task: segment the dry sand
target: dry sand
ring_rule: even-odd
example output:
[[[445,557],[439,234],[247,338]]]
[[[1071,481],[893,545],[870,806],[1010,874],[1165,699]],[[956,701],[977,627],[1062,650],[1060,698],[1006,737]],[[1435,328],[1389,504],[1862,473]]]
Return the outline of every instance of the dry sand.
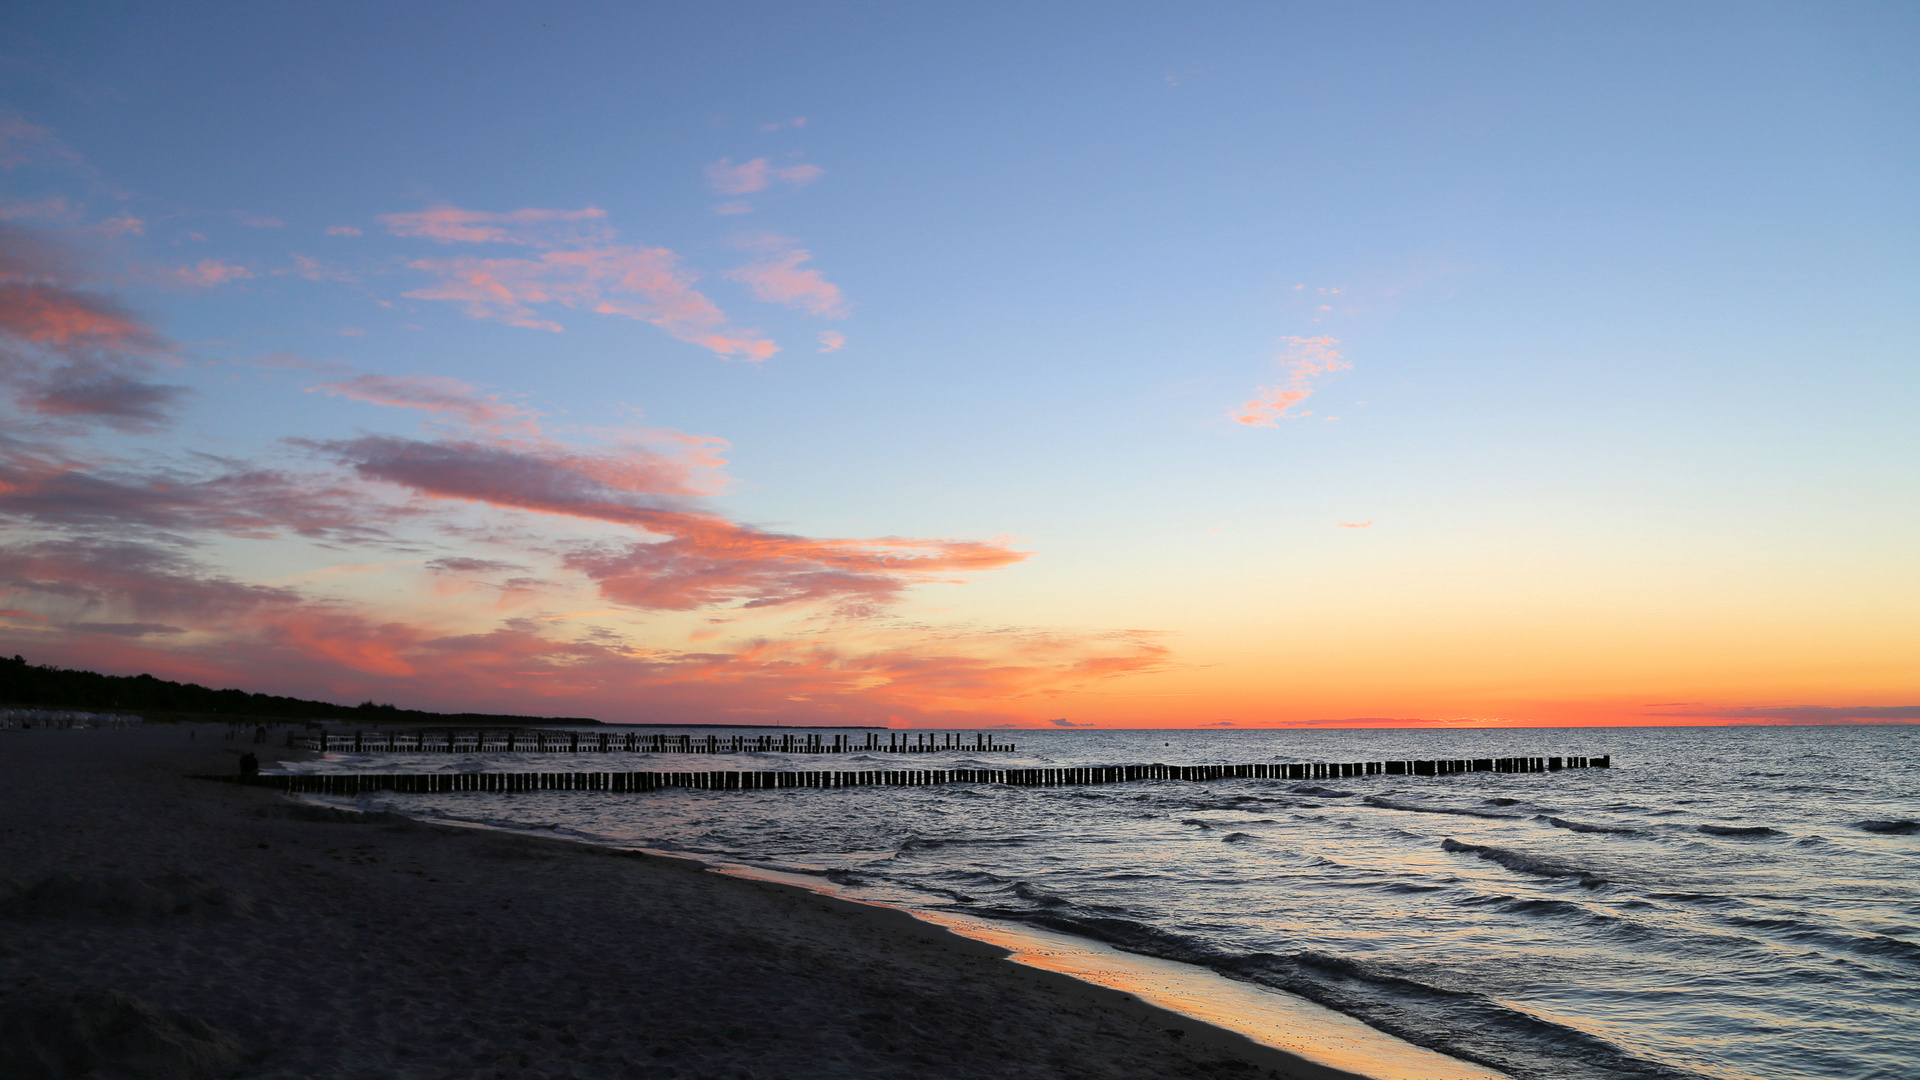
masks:
[[[892,911],[707,871],[691,863],[560,842],[300,806],[268,791],[185,778],[191,773],[231,773],[244,744],[220,741],[221,728],[156,727],[123,731],[0,731],[0,1077],[450,1078],[455,1077],[1296,1077],[1311,1080],[1348,1076],[1103,988],[1005,962],[1003,952]]]

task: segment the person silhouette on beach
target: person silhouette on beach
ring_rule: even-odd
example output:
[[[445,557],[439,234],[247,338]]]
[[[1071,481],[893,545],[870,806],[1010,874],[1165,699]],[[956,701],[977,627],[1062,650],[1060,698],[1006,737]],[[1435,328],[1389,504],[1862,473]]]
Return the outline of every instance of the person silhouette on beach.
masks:
[[[259,775],[259,762],[257,756],[251,752],[242,755],[239,762],[240,775],[244,778],[249,778]]]

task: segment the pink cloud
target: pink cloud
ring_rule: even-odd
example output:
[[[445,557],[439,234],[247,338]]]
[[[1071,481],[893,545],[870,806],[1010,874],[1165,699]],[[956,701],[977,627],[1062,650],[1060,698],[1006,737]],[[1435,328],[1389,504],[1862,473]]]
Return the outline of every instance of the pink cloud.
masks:
[[[823,353],[836,351],[845,346],[847,340],[844,334],[834,331],[824,331],[819,334],[821,347],[818,351]]]
[[[128,428],[150,427],[163,419],[167,407],[185,391],[181,388],[146,381],[170,346],[148,327],[106,296],[76,288],[77,276],[64,252],[41,236],[10,226],[0,226],[0,389],[26,410],[46,416],[93,419]]]
[[[1370,518],[1368,521],[1357,523],[1348,523],[1344,522],[1338,523],[1338,527],[1352,529],[1363,529],[1368,528],[1374,523]]]
[[[734,165],[731,160],[723,158],[707,167],[706,172],[710,186],[721,193],[735,195],[757,192],[768,186],[769,161],[764,158],[755,159],[740,165]]]
[[[310,388],[372,404],[416,409],[449,417],[480,430],[534,432],[537,414],[525,407],[500,400],[499,395],[483,395],[470,385],[454,378],[423,376],[390,376],[370,374]]]
[[[752,212],[753,206],[745,201],[732,201],[715,206],[714,211],[718,215],[728,216],[744,214]]]
[[[175,268],[156,268],[144,271],[141,275],[144,279],[159,284],[193,288],[207,288],[238,280],[249,279],[256,276],[245,267],[227,264],[215,259],[204,259],[195,265]]]
[[[470,317],[494,320],[521,327],[561,332],[560,324],[540,317],[532,305],[550,304],[650,322],[675,337],[728,358],[763,360],[775,355],[779,347],[753,330],[729,328],[721,310],[692,286],[693,276],[679,269],[677,257],[668,249],[618,246],[593,249],[545,252],[538,259],[494,259],[462,258],[417,260],[409,266],[441,276],[437,285],[405,294],[412,298],[460,302]]]
[[[796,307],[822,317],[843,318],[846,314],[844,297],[840,289],[827,281],[817,269],[799,269],[800,264],[811,259],[811,253],[803,249],[789,246],[794,242],[777,236],[766,235],[744,238],[739,245],[765,249],[767,253],[754,262],[727,272],[725,277],[746,284],[756,299]]]
[[[363,235],[363,231],[357,227],[344,225],[328,226],[325,231],[325,235],[355,237]]]
[[[684,610],[734,603],[750,607],[826,602],[850,611],[868,611],[895,598],[907,585],[939,575],[994,568],[1026,557],[999,542],[901,539],[818,540],[752,529],[687,505],[684,497],[700,493],[695,462],[681,455],[629,451],[619,455],[584,455],[541,441],[418,440],[369,435],[358,439],[315,444],[368,480],[382,480],[431,496],[625,525],[666,540],[579,548],[564,562],[597,582],[607,599],[644,609]]]
[[[70,289],[46,280],[35,281],[24,274],[8,274],[4,261],[9,253],[0,248],[0,331],[34,344],[64,349],[144,350],[157,346],[158,336],[106,298]]]
[[[675,337],[728,358],[766,360],[778,351],[777,345],[754,330],[730,327],[720,309],[691,286],[695,276],[679,268],[677,255],[664,248],[613,245],[604,212],[594,208],[578,211],[524,210],[493,214],[441,205],[418,213],[383,216],[381,220],[397,235],[426,237],[441,242],[505,242],[549,248],[536,258],[456,258],[415,260],[409,267],[438,275],[439,284],[404,294],[410,298],[459,302],[470,317],[558,333],[565,328],[536,310],[537,305],[550,304],[650,322]]]
[[[427,238],[442,243],[509,243],[540,247],[553,247],[591,243],[605,243],[612,235],[605,225],[606,211],[592,207],[572,211],[529,208],[501,213],[466,210],[447,205],[438,205],[423,211],[384,215],[379,220],[396,236]]]
[[[761,531],[731,523],[712,515],[657,513],[640,514],[633,524],[670,539],[590,548],[567,557],[566,566],[589,575],[609,600],[648,610],[693,610],[724,605],[758,608],[795,604],[830,604],[846,615],[869,615],[897,599],[909,585],[955,573],[992,569],[1026,558],[998,542],[939,540],[819,540]]]
[[[763,190],[775,179],[796,187],[811,183],[824,173],[824,169],[808,164],[785,166],[774,166],[765,158],[758,158],[736,165],[727,157],[708,166],[706,171],[710,187],[723,194],[732,195],[749,194]]]
[[[1310,380],[1350,366],[1333,347],[1339,342],[1329,336],[1310,338],[1288,337],[1288,347],[1274,360],[1289,377],[1284,384],[1259,388],[1253,398],[1243,403],[1231,416],[1239,423],[1255,426],[1274,426],[1294,406],[1312,395]]]

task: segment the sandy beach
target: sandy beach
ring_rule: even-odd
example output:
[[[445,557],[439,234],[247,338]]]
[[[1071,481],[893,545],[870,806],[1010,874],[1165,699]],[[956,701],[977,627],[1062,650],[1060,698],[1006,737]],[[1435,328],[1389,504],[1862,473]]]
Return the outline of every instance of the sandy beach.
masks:
[[[156,726],[132,731],[0,731],[0,780],[6,825],[0,846],[0,1072],[10,1077],[1043,1077],[1334,1077],[1347,1075],[1101,987],[1005,961],[1005,950],[946,932],[896,911],[713,872],[680,860],[298,805],[267,791],[187,778],[190,773],[231,773],[246,743],[223,742],[219,730]]]

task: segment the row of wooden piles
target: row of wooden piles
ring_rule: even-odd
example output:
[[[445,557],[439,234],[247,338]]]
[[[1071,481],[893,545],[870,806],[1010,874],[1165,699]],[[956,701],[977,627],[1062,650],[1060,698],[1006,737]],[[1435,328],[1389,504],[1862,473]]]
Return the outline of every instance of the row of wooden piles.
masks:
[[[751,790],[877,786],[922,786],[963,783],[1053,787],[1165,780],[1200,782],[1225,779],[1321,780],[1377,775],[1433,776],[1478,771],[1517,773],[1551,772],[1569,768],[1609,768],[1610,756],[1596,757],[1538,757],[1346,763],[1279,763],[1181,766],[1165,764],[1021,769],[886,770],[635,772],[446,773],[406,774],[320,773],[257,776],[251,782],[301,794],[354,794],[384,790],[402,793],[569,791],[642,792],[673,788],[708,790]]]
[[[549,731],[510,729],[430,730],[336,733],[301,732],[288,734],[287,746],[318,751],[483,753],[492,752],[625,752],[703,754],[762,752],[767,753],[1011,753],[1016,744],[998,741],[989,733],[933,732],[869,732],[862,736],[797,732],[720,735],[620,732]]]

